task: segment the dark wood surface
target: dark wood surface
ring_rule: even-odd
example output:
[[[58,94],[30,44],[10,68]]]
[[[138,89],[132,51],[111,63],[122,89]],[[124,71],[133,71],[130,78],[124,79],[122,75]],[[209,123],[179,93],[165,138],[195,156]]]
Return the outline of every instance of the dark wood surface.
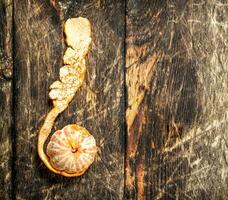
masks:
[[[186,0],[132,0],[120,1],[106,0],[67,1],[15,0],[0,0],[0,7],[0,121],[0,199],[17,199],[21,200],[34,199],[140,199],[197,199],[226,200],[228,195],[228,63],[228,2],[224,0],[206,1]],[[59,116],[55,124],[54,131],[70,123],[77,123],[85,127],[94,135],[99,148],[98,155],[95,162],[83,176],[74,178],[65,178],[49,172],[37,156],[37,134],[51,105],[48,99],[48,88],[53,81],[57,80],[65,48],[63,29],[64,22],[67,18],[82,16],[88,18],[92,24],[93,42],[88,58],[88,68],[85,82],[66,111]]]
[[[138,107],[138,113],[132,125],[128,131],[128,137],[126,161],[126,197],[132,199],[227,199],[228,177],[228,149],[227,142],[228,136],[227,132],[228,120],[227,116],[228,106],[228,62],[227,57],[228,53],[227,42],[228,37],[227,30],[228,10],[227,1],[184,1],[180,0],[160,1],[143,1],[129,0],[127,4],[127,54],[126,59],[127,74],[130,78],[127,82],[128,92],[139,95],[144,92],[144,97]],[[153,65],[155,56],[159,57],[155,65]],[[135,99],[134,94],[127,97]],[[133,101],[128,98],[128,102]]]
[[[2,0],[0,3],[0,199],[10,199],[12,196],[12,181],[11,177],[12,173],[12,142],[13,138],[11,133],[13,132],[13,107],[12,105],[13,101],[12,97],[13,91],[12,84],[13,86],[12,75],[12,71],[13,67],[12,58],[13,54],[12,47],[12,38],[13,40],[12,31],[13,26],[12,13],[12,0]]]
[[[16,54],[15,58],[16,112],[16,142],[15,179],[14,183],[15,189],[15,198],[21,199],[117,199],[123,196],[124,180],[124,151],[123,144],[124,134],[121,130],[121,113],[124,113],[121,98],[123,87],[124,56],[122,51],[124,43],[124,32],[119,29],[124,26],[123,4],[111,2],[101,3],[94,1],[72,2],[40,3],[43,1],[29,1],[22,3],[18,0],[14,0],[15,33],[15,48]],[[47,112],[52,107],[48,102],[48,89],[51,83],[58,78],[59,70],[62,63],[62,57],[65,48],[63,30],[63,23],[68,17],[86,16],[90,21],[93,29],[93,40],[92,49],[89,55],[87,77],[85,83],[67,110],[56,120],[55,131],[70,123],[77,123],[87,128],[95,136],[99,151],[96,161],[83,176],[69,179],[50,173],[37,156],[37,134]],[[117,16],[115,22],[112,15]]]

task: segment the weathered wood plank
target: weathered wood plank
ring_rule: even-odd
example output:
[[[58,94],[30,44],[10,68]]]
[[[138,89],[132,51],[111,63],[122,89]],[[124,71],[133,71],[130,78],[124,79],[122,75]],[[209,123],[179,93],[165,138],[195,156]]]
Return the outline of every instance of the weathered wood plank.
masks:
[[[15,49],[16,53],[15,64],[17,77],[15,81],[16,85],[16,161],[15,194],[17,199],[121,199],[123,195],[124,179],[124,157],[123,142],[124,136],[121,128],[123,124],[124,102],[122,98],[124,61],[123,49],[124,39],[124,3],[112,1],[49,1],[33,1],[29,0],[23,1],[15,0]],[[59,69],[62,63],[62,57],[65,47],[62,29],[64,20],[68,18],[82,16],[88,18],[92,24],[93,38],[92,50],[89,54],[88,69],[86,81],[67,110],[57,119],[55,130],[61,128],[67,124],[75,122],[85,127],[95,136],[99,149],[99,154],[96,161],[82,177],[72,178],[64,178],[49,172],[37,156],[37,134],[46,114],[51,107],[48,103],[48,88],[53,81],[58,79]]]
[[[147,1],[127,0],[127,52],[126,56],[127,70],[126,79],[128,95],[128,108],[126,118],[128,125],[128,140],[126,162],[126,191],[125,195],[127,199],[227,199],[228,157],[227,135],[228,121],[228,79],[227,39],[228,19],[228,7],[226,1],[178,1],[174,0],[164,1]]]
[[[0,120],[0,172],[1,170],[0,177],[0,199],[6,200],[11,198],[12,191],[11,178],[12,172],[11,174],[12,164],[12,136],[11,138],[13,117],[12,108],[12,71],[13,67],[12,58],[12,29],[13,25],[12,20],[12,0],[2,0],[0,3],[0,111],[1,115]]]

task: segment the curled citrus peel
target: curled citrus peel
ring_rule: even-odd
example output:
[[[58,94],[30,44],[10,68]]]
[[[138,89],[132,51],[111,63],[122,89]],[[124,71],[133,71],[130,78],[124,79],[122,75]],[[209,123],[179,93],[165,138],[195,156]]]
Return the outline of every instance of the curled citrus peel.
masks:
[[[86,71],[86,67],[85,60],[89,50],[91,42],[91,26],[89,21],[85,18],[80,17],[78,18],[72,18],[67,20],[64,27],[66,38],[67,49],[63,57],[64,66],[60,68],[60,81],[55,81],[50,87],[49,96],[53,103],[53,107],[46,116],[44,123],[39,132],[38,141],[38,153],[41,159],[47,167],[51,171],[64,176],[69,177],[79,176],[83,174],[93,162],[97,151],[95,140],[93,136],[84,128],[75,124],[67,125],[61,130],[57,130],[52,136],[47,146],[46,154],[44,150],[44,145],[51,131],[57,116],[66,109],[83,83]]]

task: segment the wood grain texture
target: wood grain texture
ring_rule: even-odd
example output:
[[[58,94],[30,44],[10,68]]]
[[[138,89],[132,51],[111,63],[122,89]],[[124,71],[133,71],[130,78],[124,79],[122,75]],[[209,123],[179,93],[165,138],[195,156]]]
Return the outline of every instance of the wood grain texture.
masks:
[[[0,5],[0,163],[0,199],[18,199],[22,200],[33,199],[122,199],[163,199],[226,200],[228,195],[228,71],[228,6],[226,0],[201,1],[195,0],[128,0],[124,1],[102,0],[49,0],[13,0],[1,0]],[[66,111],[58,117],[53,132],[70,123],[76,123],[88,129],[94,136],[99,148],[98,155],[95,162],[83,176],[74,178],[65,178],[52,173],[46,168],[37,155],[37,135],[47,113],[52,106],[48,98],[48,88],[52,82],[59,79],[59,70],[62,65],[62,59],[66,46],[64,42],[63,25],[67,18],[82,16],[88,18],[92,24],[93,40],[92,48],[88,56],[88,68],[84,84]]]
[[[124,103],[122,98],[124,61],[123,47],[124,41],[124,7],[121,2],[107,1],[103,2],[99,1],[24,1],[14,0],[15,11],[14,15],[15,23],[15,46],[16,56],[15,60],[16,104],[16,158],[15,169],[16,173],[15,182],[15,199],[121,199],[123,195],[124,181],[124,157],[123,142],[124,136],[121,128],[123,124],[121,115],[124,111]],[[93,45],[88,57],[88,68],[86,81],[66,111],[57,119],[55,129],[59,129],[70,123],[77,123],[87,128],[95,137],[99,150],[96,161],[83,176],[69,179],[54,174],[48,171],[37,156],[37,134],[46,114],[51,107],[48,103],[48,88],[53,81],[58,79],[59,69],[62,64],[62,56],[65,49],[64,37],[62,29],[64,21],[68,18],[82,16],[88,18],[92,24],[93,40]]]
[[[228,9],[226,1],[172,1],[147,1],[127,0],[127,49],[126,61],[127,73],[128,109],[132,109],[131,98],[140,99],[130,94],[133,93],[139,95],[143,92],[143,97],[137,107],[137,113],[131,126],[128,130],[126,161],[126,188],[125,195],[127,199],[226,199],[228,184],[228,167],[227,162],[228,158],[227,133],[228,118],[227,114],[228,108],[228,86],[227,77],[228,70],[227,49],[227,25]],[[157,54],[161,55],[154,66],[154,58]],[[149,70],[152,74],[148,76]]]
[[[0,3],[0,111],[1,115],[0,120],[0,199],[5,200],[11,199],[11,193],[12,189],[11,180],[12,172],[11,174],[12,168],[12,134],[11,136],[12,130],[13,119],[12,106],[12,71],[13,67],[12,56],[12,29],[13,25],[12,18],[12,0],[2,0]]]

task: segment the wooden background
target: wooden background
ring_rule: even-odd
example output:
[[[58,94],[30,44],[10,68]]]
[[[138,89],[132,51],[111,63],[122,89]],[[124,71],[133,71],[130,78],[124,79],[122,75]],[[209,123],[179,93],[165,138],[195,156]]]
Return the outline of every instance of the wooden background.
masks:
[[[0,149],[0,200],[16,199],[20,200],[53,199],[60,200],[85,199],[169,199],[224,200],[228,198],[228,0],[76,0],[23,0],[0,0]],[[87,128],[95,136],[99,149],[98,155],[95,162],[83,176],[69,179],[50,173],[37,156],[37,134],[51,105],[48,99],[48,88],[53,81],[58,79],[59,68],[62,64],[62,57],[66,47],[64,42],[63,25],[66,18],[82,16],[90,20],[93,31],[93,45],[88,57],[88,67],[86,81],[66,111],[57,119],[54,129],[59,129],[68,124],[75,122]]]

